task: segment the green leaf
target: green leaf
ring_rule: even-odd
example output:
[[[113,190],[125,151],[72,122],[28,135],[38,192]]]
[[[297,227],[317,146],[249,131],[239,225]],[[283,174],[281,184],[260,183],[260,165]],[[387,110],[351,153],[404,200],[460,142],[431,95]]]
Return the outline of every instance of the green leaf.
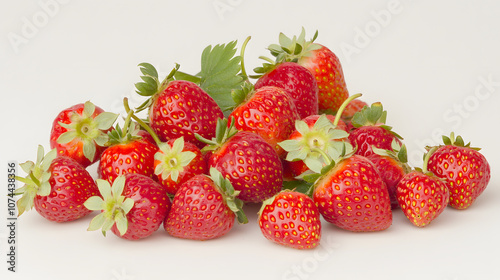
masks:
[[[154,66],[148,63],[144,62],[145,63],[141,63],[138,65],[140,68],[140,70],[143,75],[147,75],[149,76],[158,78],[158,73]]]

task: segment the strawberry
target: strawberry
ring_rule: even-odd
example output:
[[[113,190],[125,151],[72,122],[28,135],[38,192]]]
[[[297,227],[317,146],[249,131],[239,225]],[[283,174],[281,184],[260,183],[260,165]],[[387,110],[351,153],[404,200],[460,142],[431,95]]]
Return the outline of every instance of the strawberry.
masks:
[[[265,86],[276,86],[284,89],[292,98],[299,114],[299,118],[302,119],[310,115],[318,115],[318,87],[315,78],[309,70],[299,64],[290,62],[284,62],[276,65],[266,64],[262,67],[254,69],[258,73],[264,73],[258,79],[255,84],[255,89]]]
[[[430,156],[427,168],[437,176],[445,180],[450,193],[450,206],[457,209],[467,209],[483,192],[489,183],[491,176],[490,166],[484,155],[479,152],[480,149],[470,147],[470,143],[465,144],[462,137],[458,136],[455,138],[453,132],[450,137],[443,136],[443,145],[435,147],[429,149]]]
[[[355,128],[350,131],[349,140],[356,148],[356,154],[367,156],[373,154],[372,147],[373,146],[380,149],[391,150],[393,141],[396,141],[398,145],[401,145],[401,136],[392,131],[390,126],[385,125],[387,112],[383,110],[383,105],[379,102],[371,104],[371,107],[364,107],[360,112],[356,113],[352,119],[352,124]]]
[[[260,228],[264,237],[273,242],[278,244],[297,249],[312,249],[319,245],[321,237],[321,227],[320,214],[313,200],[305,194],[292,191],[283,191],[264,202],[259,212],[258,220]]]
[[[170,200],[163,187],[151,178],[140,174],[129,173],[116,178],[111,186],[109,182],[105,180],[98,179],[97,182],[101,196],[90,197],[84,204],[88,209],[101,211],[101,213],[94,217],[90,223],[88,230],[92,231],[100,229],[105,237],[107,230],[111,230],[115,235],[127,240],[136,240],[148,237],[158,229],[168,213],[171,206]]]
[[[329,222],[343,229],[356,232],[369,231],[380,231],[388,228],[392,222],[392,218],[391,205],[388,190],[379,173],[375,168],[372,162],[365,157],[358,155],[354,155],[342,158],[335,163],[334,161],[327,167],[323,171],[322,175],[314,182],[313,189],[313,199],[323,217]]]
[[[235,217],[237,217],[239,223],[247,223],[248,221],[241,208],[243,203],[236,198],[240,191],[235,191],[230,182],[221,175],[215,168],[211,168],[210,171],[211,176],[201,175],[196,175],[181,185],[174,197],[171,210],[168,215],[164,223],[164,228],[170,235],[180,238],[198,240],[207,240],[220,237],[228,233],[234,225]]]
[[[266,86],[254,90],[250,84],[246,84],[242,91],[235,91],[236,104],[238,104],[230,114],[228,118],[230,124],[233,119],[235,120],[235,127],[239,130],[247,131],[256,133],[269,143],[276,150],[280,156],[284,156],[284,151],[277,143],[287,139],[294,129],[294,123],[299,117],[296,107],[291,97],[284,89],[272,86]]]
[[[276,57],[276,62],[288,61],[295,62],[309,70],[315,78],[318,86],[318,103],[320,111],[329,111],[335,113],[349,96],[341,64],[335,53],[325,46],[314,42],[319,34],[316,32],[312,40],[306,42],[304,27],[301,33],[298,37],[289,38],[281,32],[279,39],[279,44],[273,44],[268,47],[272,55]]]
[[[74,159],[84,167],[86,167],[97,161],[105,148],[104,145],[108,141],[106,133],[110,130],[118,115],[108,112],[104,112],[104,110],[88,101],[87,102],[78,104],[61,111],[56,117],[53,122],[50,137],[50,145],[51,149],[56,148],[59,155],[70,157]]]
[[[57,156],[57,150],[53,149],[45,155],[43,147],[39,145],[36,162],[28,161],[20,165],[28,175],[24,178],[16,177],[16,179],[26,184],[14,192],[17,194],[22,194],[22,196],[17,202],[18,210],[20,215],[34,206],[38,213],[45,218],[51,221],[60,222],[66,222],[75,220],[84,217],[92,212],[82,205],[90,197],[98,193],[98,189],[93,179],[87,170],[74,159],[66,156]]]
[[[155,173],[158,177],[159,181],[170,195],[175,195],[181,184],[183,183],[192,177],[199,174],[205,174],[208,170],[206,162],[200,149],[195,145],[189,142],[185,142],[183,137],[172,139],[165,143],[160,143],[158,152],[154,156]]]
[[[211,96],[196,84],[190,81],[178,80],[173,80],[174,75],[178,69],[178,65],[162,82],[159,81],[157,71],[151,64],[145,63],[140,63],[140,69],[143,74],[140,78],[144,81],[136,84],[138,94],[149,97],[150,98],[137,109],[138,112],[149,107],[149,122],[151,127],[163,142],[183,136],[185,140],[194,144],[201,148],[204,144],[195,139],[195,133],[211,139],[215,134],[215,128],[217,119],[224,117],[223,112]]]
[[[208,162],[209,168],[216,168],[224,177],[230,181],[235,190],[240,192],[238,198],[247,202],[260,202],[273,196],[281,190],[283,181],[283,170],[282,163],[278,155],[271,145],[264,140],[260,135],[251,132],[243,131],[238,131],[234,126],[234,118],[233,123],[227,124],[227,119],[219,120],[216,137],[211,140],[201,139],[208,144],[202,151],[209,153]]]

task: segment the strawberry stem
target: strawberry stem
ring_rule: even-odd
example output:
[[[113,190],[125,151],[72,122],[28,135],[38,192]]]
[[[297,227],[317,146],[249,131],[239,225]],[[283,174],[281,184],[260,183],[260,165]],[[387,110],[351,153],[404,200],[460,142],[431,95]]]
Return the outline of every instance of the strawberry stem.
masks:
[[[157,145],[160,145],[162,142],[159,138],[157,134],[152,130],[150,126],[149,126],[143,121],[135,115],[133,110],[130,109],[128,102],[128,98],[126,96],[123,101],[124,107],[126,111],[131,118],[133,119],[144,129],[151,135]]]
[[[336,126],[338,125],[338,121],[339,122],[343,112],[349,103],[353,100],[363,95],[360,93],[349,96],[346,100],[345,100],[339,108],[336,114],[335,120],[333,124]]]
[[[240,54],[241,60],[240,64],[241,66],[241,73],[244,80],[248,80],[248,76],[245,69],[244,58],[244,54],[246,47],[248,43],[251,38],[251,36],[248,36],[245,41],[244,41],[242,45]]]

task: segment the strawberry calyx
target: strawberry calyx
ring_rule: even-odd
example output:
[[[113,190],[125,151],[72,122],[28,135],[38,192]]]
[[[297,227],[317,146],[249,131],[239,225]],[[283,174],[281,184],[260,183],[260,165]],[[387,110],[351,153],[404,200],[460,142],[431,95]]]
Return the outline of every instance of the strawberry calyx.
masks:
[[[101,213],[94,217],[89,224],[88,231],[93,231],[101,229],[103,235],[106,236],[106,232],[112,228],[115,223],[119,232],[122,236],[127,232],[128,226],[128,220],[126,216],[134,206],[134,200],[126,197],[122,195],[125,185],[125,176],[121,175],[115,179],[112,186],[110,184],[107,180],[97,179],[96,182],[101,195],[102,196],[94,196],[87,199],[83,205],[88,209],[94,211],[101,211]]]
[[[362,108],[359,112],[355,113],[351,120],[352,125],[357,128],[364,126],[378,126],[386,130],[399,139],[404,139],[399,135],[393,131],[391,126],[386,125],[387,113],[383,108],[382,102],[374,102],[370,107],[366,106]]]
[[[207,139],[196,133],[195,135],[196,139],[206,144],[208,144],[200,150],[204,153],[217,150],[230,138],[236,134],[238,130],[235,126],[235,119],[233,118],[231,119],[231,123],[228,124],[228,118],[218,119],[217,121],[215,137],[211,139]]]
[[[313,51],[320,49],[322,46],[314,42],[318,36],[318,31],[316,31],[312,39],[308,41],[305,38],[305,30],[303,26],[299,37],[295,36],[291,38],[280,32],[279,39],[279,44],[272,44],[268,46],[268,49],[275,58],[277,63],[286,61],[291,62],[298,62],[301,58],[306,57],[310,57]]]
[[[190,151],[183,151],[184,147],[184,138],[180,137],[175,140],[172,146],[167,143],[161,143],[159,146],[159,151],[154,155],[154,159],[159,162],[156,166],[154,172],[159,177],[164,180],[166,180],[170,177],[172,181],[177,182],[180,174],[189,164],[196,156],[196,154]]]
[[[174,76],[180,67],[180,64],[175,64],[175,66],[167,76],[160,82],[159,78],[158,73],[155,67],[149,63],[143,62],[138,65],[140,70],[143,75],[141,77],[142,82],[135,83],[136,93],[142,96],[149,97],[146,101],[141,104],[136,110],[138,112],[150,107],[154,101],[157,95],[163,91],[167,87],[168,83],[174,80]]]
[[[24,183],[23,187],[19,188],[14,191],[14,195],[23,195],[17,202],[18,212],[19,217],[27,210],[33,209],[34,204],[34,200],[36,196],[48,196],[51,191],[51,187],[49,180],[51,176],[51,172],[49,170],[53,160],[57,157],[57,149],[53,149],[46,154],[45,155],[43,146],[39,145],[37,152],[37,159],[35,163],[31,161],[27,161],[19,165],[27,175],[25,178],[16,176],[16,180]]]
[[[211,167],[209,172],[210,176],[209,177],[214,183],[219,192],[222,194],[224,200],[227,205],[235,214],[239,224],[245,224],[249,222],[242,208],[244,203],[239,199],[237,197],[240,192],[235,190],[230,181],[226,178],[215,168]]]
[[[446,146],[452,146],[469,148],[480,152],[481,148],[475,147],[470,147],[471,143],[469,142],[466,144],[463,138],[459,135],[455,136],[454,132],[451,132],[449,137],[444,135],[442,136],[443,144]],[[429,150],[433,147],[431,147],[427,146],[426,149]]]
[[[400,145],[397,140],[393,139],[392,143],[391,144],[391,150],[377,148],[376,146],[372,145],[372,149],[375,154],[382,156],[387,156],[394,159],[399,162],[400,162],[402,166],[405,173],[409,173],[411,171],[411,167],[408,164],[407,149],[405,144]]]
[[[105,146],[108,140],[108,136],[105,131],[109,130],[119,115],[109,112],[103,112],[94,117],[92,117],[95,112],[95,105],[89,101],[84,103],[84,108],[81,115],[75,112],[70,115],[71,122],[67,124],[59,121],[59,125],[66,129],[67,131],[61,134],[57,139],[57,143],[62,144],[66,144],[76,140],[83,143],[83,153],[85,157],[91,161],[94,159],[96,151],[96,146]]]

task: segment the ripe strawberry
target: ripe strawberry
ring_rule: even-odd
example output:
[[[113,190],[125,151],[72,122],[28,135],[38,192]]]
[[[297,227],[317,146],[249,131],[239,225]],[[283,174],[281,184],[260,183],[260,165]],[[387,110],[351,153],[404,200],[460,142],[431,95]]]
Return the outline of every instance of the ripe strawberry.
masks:
[[[321,237],[321,227],[320,214],[312,199],[306,195],[302,193],[291,191],[283,191],[264,202],[259,213],[258,222],[263,235],[269,240],[278,244],[297,249],[312,249],[319,245]]]
[[[294,129],[294,123],[299,117],[295,104],[290,96],[284,89],[272,86],[266,86],[253,90],[251,85],[247,84],[242,91],[235,92],[237,106],[230,114],[228,118],[230,123],[234,118],[235,126],[238,130],[253,132],[258,134],[271,145],[277,151],[280,156],[284,156],[284,151],[277,143],[287,139]]]
[[[255,83],[255,89],[265,86],[276,86],[284,89],[292,98],[299,114],[299,118],[302,119],[310,115],[318,115],[318,87],[315,78],[309,70],[299,64],[290,62],[284,62],[276,65],[266,64],[262,67],[254,69],[256,72],[263,74]]]
[[[296,37],[290,38],[281,33],[279,37],[280,45],[273,44],[268,47],[272,55],[276,57],[277,62],[288,61],[295,62],[309,70],[315,77],[318,87],[318,103],[320,111],[330,111],[334,113],[338,110],[343,102],[348,98],[349,94],[347,89],[341,64],[337,56],[327,47],[314,42],[317,37],[318,33],[317,31],[312,40],[308,41],[305,40],[305,30],[303,29],[298,38]]]
[[[386,229],[392,224],[392,216],[390,200],[388,190],[379,173],[375,168],[372,162],[363,156],[355,155],[351,156],[340,160],[335,164],[331,163],[329,171],[327,167],[322,176],[317,179],[313,186],[313,199],[323,217],[329,222],[334,224],[339,227],[351,231],[378,231]]]
[[[450,206],[457,209],[467,209],[487,187],[491,177],[491,173],[489,164],[485,157],[480,153],[478,148],[474,148],[470,147],[470,143],[465,144],[462,137],[458,136],[455,138],[453,132],[450,137],[443,136],[444,145],[432,148],[429,148],[430,157],[427,168],[437,176],[445,180],[450,193]]]
[[[391,150],[392,143],[395,141],[400,145],[402,144],[400,139],[403,139],[399,135],[392,131],[390,126],[385,125],[387,112],[383,110],[383,105],[379,102],[371,104],[371,107],[364,107],[360,112],[356,113],[352,119],[352,123],[355,128],[350,131],[349,140],[351,141],[352,145],[356,147],[356,154],[367,156],[373,154],[372,147],[373,146],[380,149]]]
[[[151,127],[163,142],[183,136],[185,140],[194,144],[201,148],[203,144],[195,139],[195,134],[199,134],[209,139],[215,135],[215,128],[217,119],[224,117],[223,112],[211,96],[193,82],[181,80],[173,80],[173,76],[178,68],[178,66],[165,78],[163,82],[159,82],[157,70],[150,64],[146,63],[140,63],[140,69],[144,76],[141,76],[142,82],[136,84],[137,93],[150,98],[137,109],[138,111],[149,108],[149,122]]]
[[[108,141],[106,133],[110,130],[118,115],[105,111],[88,101],[87,102],[75,105],[60,112],[54,120],[52,126],[50,137],[50,145],[51,149],[56,148],[59,155],[70,157],[74,159],[84,167],[86,167],[97,161],[105,148],[104,145]]]
[[[111,186],[109,182],[105,180],[97,180],[101,196],[94,196],[90,198],[85,202],[85,206],[91,210],[99,210],[102,212],[92,219],[88,229],[90,231],[101,229],[104,236],[106,231],[110,230],[116,235],[122,238],[130,240],[135,240],[147,237],[154,233],[158,229],[168,213],[171,206],[170,200],[163,187],[151,178],[140,174],[129,173],[116,178]]]
[[[273,147],[257,134],[245,131],[239,131],[234,128],[234,118],[231,124],[227,125],[227,119],[219,120],[216,138],[211,140],[203,139],[209,145],[202,150],[209,151],[208,164],[209,168],[216,168],[224,177],[230,181],[235,190],[240,192],[238,198],[247,202],[261,202],[273,196],[281,190],[283,182],[283,169],[281,160]]]
[[[234,190],[230,182],[221,175],[215,168],[211,168],[210,171],[211,176],[201,175],[196,175],[181,185],[174,197],[171,210],[164,223],[164,227],[167,232],[174,237],[197,240],[207,240],[217,238],[226,234],[230,231],[234,224],[235,216],[240,223],[247,223],[248,221],[241,208],[243,203],[236,198],[239,192]]]
[[[21,165],[22,169],[28,174],[25,178],[15,178],[26,185],[16,190],[15,194],[22,194],[22,197],[17,201],[19,216],[34,206],[38,213],[45,218],[51,221],[60,222],[66,222],[75,220],[85,216],[92,212],[83,206],[86,199],[98,193],[98,189],[93,179],[86,169],[73,159],[65,156],[57,156],[57,150],[53,149],[45,155],[43,147],[39,145],[36,164],[29,160]]]
[[[183,137],[172,139],[165,143],[160,143],[158,152],[157,152],[154,157],[155,174],[157,175],[159,181],[170,195],[175,195],[181,184],[183,183],[195,175],[207,173],[208,169],[204,158],[199,148],[190,142],[185,142]]]

